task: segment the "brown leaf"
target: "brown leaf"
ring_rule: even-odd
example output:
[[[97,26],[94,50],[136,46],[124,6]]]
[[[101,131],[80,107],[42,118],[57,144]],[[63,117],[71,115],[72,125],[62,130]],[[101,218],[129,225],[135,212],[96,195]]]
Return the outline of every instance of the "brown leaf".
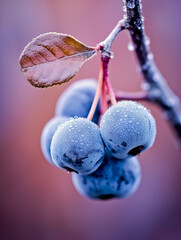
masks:
[[[45,33],[32,40],[25,48],[22,53],[20,57],[20,62],[21,68],[29,82],[36,87],[46,87],[55,85],[63,83],[68,81],[75,76],[82,64],[96,53],[95,49],[87,46],[83,44],[71,36],[65,34],[59,33]]]

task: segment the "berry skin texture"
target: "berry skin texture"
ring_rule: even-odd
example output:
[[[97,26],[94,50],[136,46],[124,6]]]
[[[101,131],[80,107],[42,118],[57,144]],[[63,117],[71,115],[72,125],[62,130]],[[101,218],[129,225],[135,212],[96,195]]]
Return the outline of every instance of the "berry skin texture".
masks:
[[[47,123],[44,127],[42,131],[41,137],[41,141],[40,141],[42,152],[44,156],[48,161],[50,163],[54,165],[54,161],[53,163],[50,152],[50,147],[52,139],[53,136],[58,126],[63,123],[68,119],[64,117],[55,117],[48,121]]]
[[[55,115],[59,116],[63,115],[64,116],[73,117],[75,116],[82,117],[86,118],[87,117],[92,104],[97,87],[97,83],[96,80],[92,79],[84,79],[86,80],[81,80],[76,82],[69,87],[60,97],[57,102],[55,113]],[[97,124],[99,120],[100,114],[100,100],[99,102],[94,115],[92,121],[96,123]]]
[[[132,195],[137,189],[140,183],[141,179],[141,170],[139,162],[136,157],[129,158],[123,160],[117,159],[111,156],[106,156],[102,164],[97,171],[87,176],[82,176],[72,172],[72,177],[73,183],[76,189],[80,194],[89,198],[96,199],[104,200],[114,198],[124,198]]]
[[[102,118],[100,123],[100,127],[101,135],[106,146],[108,150],[114,157],[122,159],[132,157],[149,148],[153,145],[155,139],[156,133],[156,124],[154,119],[149,110],[148,110],[142,105],[136,102],[132,101],[121,101],[109,108],[105,113]]]
[[[99,127],[94,123],[90,121],[85,118],[73,118],[61,125],[56,131],[52,139],[51,148],[51,155],[53,160],[56,165],[70,172],[73,171],[79,173],[83,175],[87,175],[93,172],[98,169],[102,162],[104,158],[105,153],[104,146],[100,133]]]

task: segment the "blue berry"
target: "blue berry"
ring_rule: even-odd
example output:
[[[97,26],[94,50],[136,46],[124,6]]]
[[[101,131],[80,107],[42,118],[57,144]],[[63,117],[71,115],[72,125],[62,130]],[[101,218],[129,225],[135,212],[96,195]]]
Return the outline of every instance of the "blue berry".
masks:
[[[134,156],[145,150],[149,148],[153,145],[155,139],[156,133],[156,126],[155,121],[149,110],[148,110],[142,105],[136,102],[132,101],[121,101],[108,109],[103,116],[101,120],[100,127],[101,135],[106,146],[108,150],[114,157],[123,159]]]
[[[94,123],[90,121],[85,118],[73,118],[61,125],[56,131],[52,139],[51,148],[51,155],[53,160],[56,165],[65,169],[69,171],[74,171],[83,175],[87,175],[91,173],[96,170],[101,164],[104,158],[105,153],[104,146],[100,133],[99,127]]]
[[[140,183],[141,177],[141,170],[139,162],[136,157],[129,158],[123,160],[117,159],[111,156],[106,156],[102,164],[98,169],[98,170],[88,176],[84,176],[73,173],[72,176],[73,183],[76,189],[81,195],[94,199],[101,199],[122,198],[127,197],[133,194],[137,189]]]
[[[72,117],[76,116],[81,117],[87,117],[92,104],[97,87],[97,82],[93,79],[85,79],[87,80],[82,80],[78,81],[73,84],[62,94],[58,100],[56,107],[55,114],[58,116],[65,116]],[[97,124],[99,120],[100,112],[100,104],[99,102],[92,120],[94,122]]]
[[[42,131],[41,138],[41,146],[42,152],[45,158],[52,164],[54,164],[51,157],[50,151],[50,147],[52,139],[53,136],[58,126],[67,120],[67,118],[63,117],[55,117],[48,121],[47,123],[44,127]]]

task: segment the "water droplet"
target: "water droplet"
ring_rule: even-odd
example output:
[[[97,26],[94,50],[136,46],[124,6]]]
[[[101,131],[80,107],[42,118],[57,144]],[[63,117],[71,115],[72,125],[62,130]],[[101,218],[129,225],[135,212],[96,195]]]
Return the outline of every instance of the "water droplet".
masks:
[[[135,8],[135,4],[134,1],[131,1],[127,3],[127,7],[131,9]]]
[[[123,16],[124,21],[125,20],[127,20],[127,15],[125,13]]]
[[[127,47],[129,51],[134,51],[135,48],[133,42],[129,42]]]
[[[145,44],[148,45],[150,45],[150,41],[149,37],[146,36],[145,40]]]
[[[125,13],[127,10],[126,6],[122,6],[124,7],[122,8]]]
[[[151,60],[153,60],[154,56],[152,53],[149,53],[148,55],[148,59]]]
[[[125,114],[124,117],[127,117],[127,114]]]
[[[142,16],[142,23],[144,20],[144,16]]]
[[[146,91],[150,89],[150,85],[147,83],[145,82],[141,84],[142,89]]]

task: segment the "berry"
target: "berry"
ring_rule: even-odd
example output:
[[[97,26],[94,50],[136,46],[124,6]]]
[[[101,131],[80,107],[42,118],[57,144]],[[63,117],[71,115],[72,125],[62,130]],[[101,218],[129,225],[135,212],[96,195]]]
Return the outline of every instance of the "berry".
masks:
[[[76,116],[81,117],[87,117],[91,107],[97,87],[97,83],[95,80],[91,79],[85,79],[87,80],[82,80],[78,81],[73,84],[62,94],[58,100],[56,107],[55,114],[58,116],[65,116],[72,117]],[[99,102],[92,120],[94,122],[97,124],[99,120],[100,112],[99,107],[100,109],[100,104]]]
[[[73,173],[72,176],[73,183],[77,191],[84,196],[94,199],[100,199],[104,200],[114,198],[122,198],[127,197],[133,194],[137,189],[140,183],[141,177],[141,170],[139,162],[136,157],[134,157],[122,160],[121,159],[117,159],[111,156],[106,156],[102,164],[98,169],[98,170],[88,176],[84,176]]]
[[[61,124],[67,120],[67,118],[63,117],[54,117],[50,121],[49,120],[45,126],[42,131],[41,138],[41,146],[42,152],[45,158],[52,164],[54,164],[51,157],[50,151],[50,147],[53,135],[54,135],[55,131],[60,124]]]
[[[87,175],[91,173],[96,170],[101,164],[104,158],[105,153],[104,146],[100,133],[99,127],[94,123],[90,121],[85,118],[73,118],[61,125],[56,131],[52,139],[51,148],[51,155],[53,160],[56,165],[65,169],[69,171],[74,171],[83,175]]]
[[[145,150],[149,148],[153,145],[155,139],[156,133],[156,126],[155,121],[149,110],[148,110],[142,105],[136,102],[132,101],[121,101],[108,109],[103,116],[101,120],[100,127],[101,134],[104,142],[108,150],[114,157],[123,159],[134,156]]]

